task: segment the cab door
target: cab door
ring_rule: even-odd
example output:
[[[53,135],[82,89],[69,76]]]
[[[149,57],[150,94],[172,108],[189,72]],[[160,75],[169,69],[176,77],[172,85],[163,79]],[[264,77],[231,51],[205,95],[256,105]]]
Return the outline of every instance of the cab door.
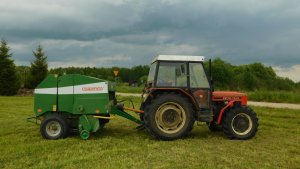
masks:
[[[192,93],[197,102],[200,109],[201,110],[210,110],[210,100],[211,96],[210,89],[210,85],[207,78],[206,74],[203,67],[203,63],[201,62],[190,62],[189,65],[189,86]]]

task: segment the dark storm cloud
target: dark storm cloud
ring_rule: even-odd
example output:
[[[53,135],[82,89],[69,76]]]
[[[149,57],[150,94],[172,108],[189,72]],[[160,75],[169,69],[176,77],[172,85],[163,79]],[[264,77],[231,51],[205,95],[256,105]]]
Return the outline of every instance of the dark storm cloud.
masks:
[[[19,64],[28,64],[32,57],[31,52],[38,44],[42,44],[47,52],[50,66],[87,66],[133,66],[139,64],[148,64],[154,55],[161,54],[177,54],[204,55],[208,57],[220,57],[234,64],[239,64],[259,61],[269,65],[288,66],[300,63],[300,44],[299,40],[300,32],[300,3],[296,1],[285,1],[281,0],[271,1],[240,1],[236,0],[220,1],[210,1],[206,0],[194,1],[189,0],[181,1],[172,0],[154,1],[137,1],[123,0],[111,1],[107,0],[101,1],[39,1],[35,0],[25,1],[7,1],[0,4],[0,35],[8,40],[14,52],[14,57]]]

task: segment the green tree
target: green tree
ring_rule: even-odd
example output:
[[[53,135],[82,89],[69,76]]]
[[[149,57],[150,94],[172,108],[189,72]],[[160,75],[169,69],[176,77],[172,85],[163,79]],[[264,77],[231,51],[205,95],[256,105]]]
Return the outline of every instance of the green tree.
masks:
[[[25,87],[26,83],[28,83],[28,75],[30,71],[30,67],[28,66],[17,66],[16,69],[18,78],[20,82],[21,88]]]
[[[217,58],[212,61],[212,74],[214,81],[215,87],[218,89],[225,89],[234,88],[236,91],[236,86],[231,85],[234,83],[235,79],[232,65],[226,62],[219,58]],[[208,70],[208,62],[205,63],[206,70]],[[208,74],[208,71],[207,72]]]
[[[33,56],[34,54],[35,60],[32,62],[31,63],[30,74],[28,86],[27,87],[32,89],[36,87],[47,75],[48,71],[47,57],[44,52],[40,44],[36,50],[37,51],[33,51]]]
[[[243,89],[250,90],[258,89],[259,85],[258,86],[258,81],[254,74],[249,67],[250,66],[246,66],[243,72],[243,75],[241,80],[242,80],[243,85]]]
[[[14,63],[13,60],[10,59],[12,55],[12,53],[10,53],[10,49],[8,45],[7,44],[6,40],[2,39],[1,41],[0,48],[0,95],[12,95],[16,94],[19,88],[20,88],[20,84],[18,79],[17,77],[16,68]]]

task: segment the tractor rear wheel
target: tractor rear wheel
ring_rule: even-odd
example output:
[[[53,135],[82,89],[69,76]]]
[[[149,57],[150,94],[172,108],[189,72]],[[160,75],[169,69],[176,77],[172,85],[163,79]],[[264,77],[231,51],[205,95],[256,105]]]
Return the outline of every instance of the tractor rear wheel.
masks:
[[[228,137],[228,138],[233,139],[245,140],[254,137],[257,131],[258,125],[258,119],[255,112],[253,110],[246,106],[241,106],[243,107],[237,107],[232,109],[228,112],[225,113],[222,124],[224,134]]]
[[[144,117],[145,126],[150,132],[153,136],[159,139],[166,140],[171,140],[181,138],[187,135],[191,130],[193,126],[195,120],[194,115],[194,110],[189,102],[185,97],[175,94],[163,94],[158,96],[157,96],[155,100],[152,100],[150,104],[146,106]]]
[[[144,113],[140,113],[142,114],[139,114],[140,120],[143,121],[144,121]]]
[[[64,138],[68,135],[69,127],[67,123],[66,118],[62,115],[57,113],[54,113],[50,114],[42,121],[40,129],[41,135],[46,139],[57,139]]]

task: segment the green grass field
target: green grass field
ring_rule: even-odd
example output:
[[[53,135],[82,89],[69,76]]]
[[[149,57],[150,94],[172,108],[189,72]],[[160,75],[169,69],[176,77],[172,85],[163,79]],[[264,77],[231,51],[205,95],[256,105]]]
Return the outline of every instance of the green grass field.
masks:
[[[120,83],[116,85],[116,90],[117,92],[126,93],[142,93],[142,91],[144,87],[143,85],[136,87],[129,86],[128,83]]]
[[[95,134],[88,140],[81,140],[78,135],[74,135],[68,138],[59,140],[46,140],[42,138],[39,132],[39,126],[32,123],[26,122],[26,118],[33,115],[33,97],[0,97],[0,122],[1,126],[0,135],[0,168],[181,168],[276,168],[299,168],[300,164],[300,110],[262,108],[254,107],[254,109],[258,114],[260,124],[258,133],[253,139],[245,141],[240,141],[228,140],[221,132],[215,133],[210,132],[204,124],[196,125],[188,138],[172,141],[160,141],[150,138],[146,131],[136,131],[136,124],[120,117],[114,119],[101,131]],[[134,98],[136,106],[139,99]]]
[[[244,93],[246,93],[251,101],[263,101],[268,102],[287,103],[296,103],[300,104],[300,92],[299,90],[291,91],[271,91],[263,90],[259,90],[257,91],[244,91]],[[136,87],[128,86],[128,84],[126,83],[121,83],[116,85],[116,91],[123,93],[142,93],[143,87],[143,85]]]
[[[283,103],[300,103],[300,91],[296,90],[294,91],[254,91],[246,92],[249,98],[249,100],[258,101],[272,102]]]

